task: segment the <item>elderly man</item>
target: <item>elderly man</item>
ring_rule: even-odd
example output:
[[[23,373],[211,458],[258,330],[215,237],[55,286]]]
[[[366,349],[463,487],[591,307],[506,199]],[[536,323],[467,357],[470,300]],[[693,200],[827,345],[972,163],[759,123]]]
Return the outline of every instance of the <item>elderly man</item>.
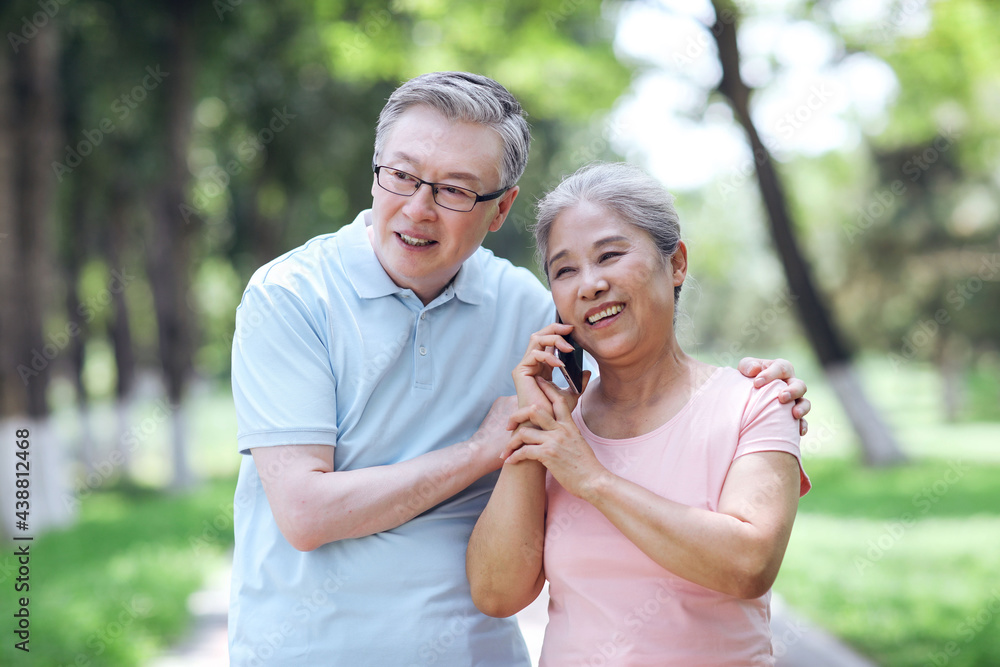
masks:
[[[372,208],[335,233],[318,236],[257,270],[239,305],[233,352],[233,387],[239,424],[238,445],[243,457],[235,499],[235,550],[230,613],[230,656],[232,665],[497,665],[529,665],[528,655],[514,619],[494,619],[480,614],[471,601],[464,560],[468,537],[492,490],[509,435],[504,426],[516,404],[511,374],[530,335],[555,318],[551,296],[532,274],[479,247],[487,233],[499,230],[511,209],[528,156],[530,136],[520,105],[503,86],[483,76],[450,72],[419,76],[395,90],[379,117],[373,165]],[[762,376],[792,376],[783,364],[772,364]],[[792,381],[788,401],[802,396],[804,384]]]

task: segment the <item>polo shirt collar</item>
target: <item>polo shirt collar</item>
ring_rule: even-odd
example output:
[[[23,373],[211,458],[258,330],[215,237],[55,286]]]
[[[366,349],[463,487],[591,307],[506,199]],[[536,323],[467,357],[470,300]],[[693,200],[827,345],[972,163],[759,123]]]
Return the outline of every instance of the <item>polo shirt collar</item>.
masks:
[[[367,226],[371,224],[371,209],[361,212],[345,230],[345,242],[341,251],[341,257],[350,282],[360,298],[378,298],[404,292],[405,290],[394,283],[378,260],[367,234]],[[484,294],[483,274],[480,255],[486,251],[481,248],[465,261],[449,287],[454,289],[455,296],[462,301],[474,305],[480,304]]]

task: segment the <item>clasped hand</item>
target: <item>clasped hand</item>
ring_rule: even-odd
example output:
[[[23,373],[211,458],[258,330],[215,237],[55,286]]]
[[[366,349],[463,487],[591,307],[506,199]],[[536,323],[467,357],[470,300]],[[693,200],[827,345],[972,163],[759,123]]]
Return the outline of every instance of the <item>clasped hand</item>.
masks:
[[[581,497],[585,485],[607,472],[583,437],[571,416],[580,396],[568,389],[562,389],[551,382],[552,368],[563,365],[554,352],[557,348],[569,352],[573,347],[561,336],[572,331],[572,325],[553,324],[532,335],[526,354],[513,373],[520,408],[510,417],[507,427],[514,432],[500,457],[511,465],[526,461],[536,461],[542,464],[566,490]],[[584,371],[583,388],[589,383],[590,371]]]

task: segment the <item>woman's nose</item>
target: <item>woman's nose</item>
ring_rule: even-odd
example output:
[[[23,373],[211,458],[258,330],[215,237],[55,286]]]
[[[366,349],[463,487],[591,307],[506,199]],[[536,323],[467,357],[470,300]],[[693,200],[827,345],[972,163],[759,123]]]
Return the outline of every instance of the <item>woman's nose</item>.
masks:
[[[584,271],[584,277],[583,284],[581,288],[581,297],[585,299],[591,300],[600,296],[609,289],[609,284],[605,278],[594,271]]]

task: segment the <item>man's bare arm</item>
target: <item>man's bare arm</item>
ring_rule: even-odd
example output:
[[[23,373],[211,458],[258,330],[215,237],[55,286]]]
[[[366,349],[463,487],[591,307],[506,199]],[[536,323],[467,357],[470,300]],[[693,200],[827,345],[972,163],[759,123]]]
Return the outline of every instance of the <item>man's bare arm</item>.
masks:
[[[516,404],[514,397],[497,399],[478,431],[468,440],[395,464],[345,471],[333,471],[334,447],[327,445],[293,445],[253,448],[251,452],[278,527],[291,545],[300,551],[309,551],[329,542],[373,534],[399,526],[464,489],[483,476],[499,468],[502,462],[498,457],[510,435],[505,426]]]

